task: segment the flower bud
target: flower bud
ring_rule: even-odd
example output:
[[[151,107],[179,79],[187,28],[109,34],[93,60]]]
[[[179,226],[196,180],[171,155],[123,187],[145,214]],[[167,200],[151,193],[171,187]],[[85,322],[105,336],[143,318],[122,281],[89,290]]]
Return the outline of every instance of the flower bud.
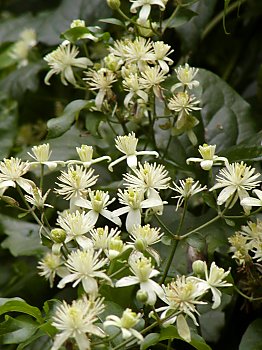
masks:
[[[54,228],[56,229],[51,230],[51,236],[52,240],[56,243],[62,243],[64,242],[66,238],[66,234],[65,230],[58,228]]]
[[[142,252],[146,250],[147,246],[146,242],[144,241],[146,240],[140,239],[136,239],[135,243],[135,247],[138,251]]]
[[[206,264],[204,261],[200,260],[197,260],[193,262],[192,267],[193,272],[198,276],[203,276],[205,272],[205,268]]]
[[[148,299],[148,294],[147,292],[140,289],[140,290],[137,291],[136,295],[136,299],[140,302],[144,304],[146,304]]]
[[[107,3],[110,8],[114,10],[115,10],[119,9],[121,4],[120,5],[120,0],[107,0]]]

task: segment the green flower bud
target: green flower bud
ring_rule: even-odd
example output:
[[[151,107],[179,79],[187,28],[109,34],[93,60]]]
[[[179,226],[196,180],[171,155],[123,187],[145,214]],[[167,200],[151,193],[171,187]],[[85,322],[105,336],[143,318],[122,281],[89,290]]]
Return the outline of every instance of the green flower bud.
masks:
[[[107,0],[107,3],[110,8],[114,10],[115,10],[119,9],[121,4],[120,5],[120,0]]]
[[[64,242],[66,238],[66,234],[65,230],[58,228],[54,228],[56,229],[51,230],[51,236],[52,240],[56,243],[62,243]]]
[[[198,276],[204,276],[206,263],[204,261],[200,260],[197,260],[193,262],[192,267],[193,272]]]
[[[147,303],[148,298],[148,294],[147,292],[140,289],[140,290],[137,291],[136,295],[136,299],[140,302],[144,304]]]
[[[142,239],[137,239],[135,242],[135,247],[138,251],[142,252],[146,250],[147,246],[144,240]]]

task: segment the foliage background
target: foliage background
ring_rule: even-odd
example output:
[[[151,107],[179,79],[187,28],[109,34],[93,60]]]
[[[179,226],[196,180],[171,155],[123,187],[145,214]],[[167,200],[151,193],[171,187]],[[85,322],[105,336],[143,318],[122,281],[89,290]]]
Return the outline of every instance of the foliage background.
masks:
[[[182,11],[165,33],[163,40],[174,48],[172,59],[178,64],[188,61],[190,65],[201,68],[200,82],[203,88],[202,95],[203,115],[209,125],[211,117],[213,134],[209,135],[209,142],[217,143],[218,151],[232,161],[243,159],[248,161],[261,160],[262,96],[262,52],[261,37],[262,3],[258,0],[239,1],[233,3],[227,0],[229,12],[225,18],[226,34],[223,25],[224,0],[198,0],[190,7],[190,11]],[[48,136],[47,124],[48,120],[62,115],[66,105],[74,99],[85,98],[71,87],[64,87],[58,78],[53,78],[52,86],[46,86],[43,82],[48,67],[41,58],[62,42],[60,34],[69,28],[71,21],[77,18],[84,19],[87,25],[99,25],[110,32],[114,38],[119,38],[118,27],[99,22],[99,19],[113,16],[106,4],[105,0],[27,0],[1,0],[0,9],[0,158],[17,155],[26,157],[26,152],[32,145],[37,144]],[[18,220],[16,212],[10,213],[10,209],[0,202],[0,262],[0,298],[19,296],[32,305],[42,308],[44,301],[55,297],[62,298],[61,291],[55,289],[51,290],[46,282],[36,274],[37,256],[44,248],[38,242],[37,227],[33,223]],[[214,349],[238,349],[242,350],[261,349],[249,343],[250,337],[246,332],[249,324],[259,316],[259,309],[235,297],[234,308],[224,312],[216,311],[205,315],[212,326],[208,329],[201,330]],[[68,131],[59,137],[48,141],[55,146],[55,158],[66,159],[84,142],[95,142],[97,146],[103,148],[103,140],[95,139],[97,122],[95,115],[91,117],[93,127],[89,125],[89,130],[85,130],[85,119],[80,116],[77,127],[68,125]],[[38,45],[31,52],[30,62],[27,66],[19,68],[8,56],[8,52],[23,29],[28,27],[36,29]],[[214,237],[207,249],[214,254],[216,245],[223,241],[223,228],[213,226]],[[175,162],[182,166],[187,156],[192,156],[192,147],[188,146],[176,154]],[[177,256],[177,270],[183,271],[185,262],[182,260],[183,246],[180,250],[181,256]],[[173,11],[174,3],[169,1],[165,17],[169,17]],[[236,106],[228,109],[233,95],[237,101]],[[16,345],[1,345],[1,349],[15,349]],[[223,83],[222,79],[241,96],[243,100]],[[262,328],[258,322],[252,326],[255,331]],[[128,9],[129,1],[122,1],[122,7]],[[199,220],[198,213],[192,213],[192,220]],[[40,349],[43,343],[27,349]],[[224,259],[221,250],[217,258]],[[225,110],[219,108],[225,101]],[[211,75],[205,71],[210,71],[217,75]],[[4,338],[0,333],[0,344]],[[173,147],[181,147],[174,143]]]

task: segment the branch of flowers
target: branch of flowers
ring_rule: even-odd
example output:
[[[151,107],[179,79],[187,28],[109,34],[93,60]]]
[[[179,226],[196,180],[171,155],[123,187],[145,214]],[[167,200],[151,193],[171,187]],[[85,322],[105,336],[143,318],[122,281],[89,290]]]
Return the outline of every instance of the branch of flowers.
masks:
[[[35,220],[39,225],[41,227],[44,229],[48,237],[50,237],[50,233],[49,231],[44,225],[35,213],[30,206],[26,200],[20,187],[17,184],[17,190],[25,205],[28,209],[29,213],[32,215]]]
[[[170,267],[172,263],[174,255],[176,251],[177,246],[180,239],[180,233],[184,220],[187,208],[187,200],[185,197],[185,202],[182,215],[180,219],[178,227],[176,231],[176,235],[175,236],[177,237],[173,243],[173,246],[167,262],[163,275],[161,280],[160,285],[164,284],[166,278]]]
[[[222,19],[223,21],[224,14],[224,10],[223,10],[216,16],[210,22],[206,27],[202,33],[201,39],[203,40],[213,29]],[[226,13],[227,15],[233,11],[238,7],[239,7],[239,2],[238,0],[232,4],[228,6]],[[242,0],[242,3],[246,2],[248,0]]]
[[[165,232],[173,238],[178,239],[175,236],[175,235],[162,221],[159,217],[158,215],[154,214],[154,218],[158,221],[159,225],[165,230]]]
[[[248,296],[238,289],[239,288],[234,285],[234,288],[238,294],[239,294],[246,299],[247,299],[251,302],[255,301],[259,301],[262,300],[262,297],[253,298],[252,296],[250,297]]]

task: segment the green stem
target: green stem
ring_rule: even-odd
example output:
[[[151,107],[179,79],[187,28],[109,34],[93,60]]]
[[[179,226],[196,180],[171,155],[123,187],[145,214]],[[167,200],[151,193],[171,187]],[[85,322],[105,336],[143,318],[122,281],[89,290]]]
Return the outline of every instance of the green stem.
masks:
[[[224,10],[223,10],[216,16],[215,16],[212,20],[206,27],[202,33],[201,39],[203,40],[213,29],[222,19],[223,21],[224,15]],[[227,14],[231,13],[233,11],[238,7],[239,7],[239,1],[237,1],[235,2],[229,6],[228,7],[226,13],[227,11]],[[246,2],[248,0],[242,0],[242,2]]]
[[[251,302],[255,301],[259,301],[262,300],[262,297],[258,297],[256,298],[250,297],[248,296],[238,289],[238,287],[234,286],[234,288],[237,292],[239,294],[246,299],[247,299]]]
[[[161,280],[160,285],[164,284],[166,278],[170,267],[172,263],[180,237],[180,233],[184,220],[187,208],[187,199],[185,199],[185,204],[183,210],[182,216],[181,216],[179,224],[177,229],[176,234],[177,239],[174,241],[172,249],[167,262],[163,275]]]
[[[181,240],[187,237],[193,233],[194,233],[208,226],[222,217],[220,215],[219,216],[218,214],[217,216],[205,223],[183,235],[178,238]]]
[[[128,266],[123,266],[123,267],[116,271],[110,275],[109,272],[110,274],[110,270],[108,270],[108,274],[109,278],[115,277],[116,275],[126,270],[127,268],[128,270]]]
[[[180,9],[180,5],[178,5],[173,12],[169,18],[166,22],[164,26],[162,31],[162,35],[163,35],[165,31],[168,27],[170,23],[176,15],[179,9]]]
[[[41,164],[40,169],[40,186],[39,184],[41,192],[43,193],[43,189],[44,175],[44,164]]]
[[[159,225],[165,230],[165,232],[173,238],[175,238],[175,236],[173,232],[166,226],[158,216],[159,215],[154,214],[154,218],[158,221]]]

